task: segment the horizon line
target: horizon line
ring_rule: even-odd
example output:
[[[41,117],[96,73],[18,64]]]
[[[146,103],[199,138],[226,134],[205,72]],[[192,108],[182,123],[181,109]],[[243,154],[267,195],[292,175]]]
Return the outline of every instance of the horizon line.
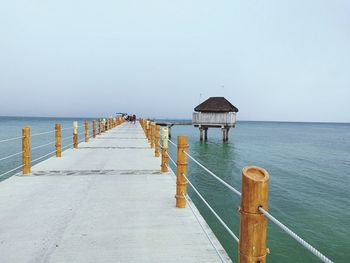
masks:
[[[330,121],[306,121],[286,120],[250,120],[240,119],[242,120],[237,120],[237,122],[266,122],[287,123],[323,123],[328,124],[326,123],[335,124],[350,124],[350,122]],[[81,117],[73,116],[75,117],[49,116],[10,116],[0,115],[0,118],[49,118],[72,119],[76,118],[81,119],[87,118],[88,119],[94,119],[103,118],[101,117]],[[190,120],[192,119],[186,118],[153,118],[156,120]]]

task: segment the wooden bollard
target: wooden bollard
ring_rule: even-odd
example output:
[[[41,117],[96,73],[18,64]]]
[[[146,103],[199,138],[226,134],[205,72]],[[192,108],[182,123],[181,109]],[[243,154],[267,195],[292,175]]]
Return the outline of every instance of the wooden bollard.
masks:
[[[104,131],[108,131],[108,120],[106,119],[104,119]]]
[[[239,250],[239,263],[265,263],[266,261],[267,250],[266,245],[266,237],[267,219],[259,210],[259,206],[268,211],[268,200],[269,176],[268,172],[262,168],[253,166],[248,166],[243,169],[242,174],[242,189],[241,204],[239,209],[240,215],[240,227]]]
[[[159,125],[155,125],[155,132],[156,130],[155,137],[155,157],[160,157],[160,127]]]
[[[27,126],[22,128],[22,165],[23,163],[22,171],[23,175],[25,175],[30,174],[31,170],[30,155],[30,128]]]
[[[155,123],[152,122],[150,128],[151,126],[151,148],[155,148]]]
[[[85,142],[87,143],[89,140],[89,131],[88,122],[86,119],[84,123],[85,129]]]
[[[73,148],[77,149],[78,147],[78,125],[77,121],[74,121],[73,124]]]
[[[149,144],[150,143],[151,143],[150,128],[150,123],[151,122],[147,121],[146,128],[146,136]]]
[[[56,157],[61,157],[61,125],[59,124],[55,124],[55,145],[56,153]]]
[[[92,125],[93,134],[93,138],[97,137],[96,136],[96,122],[97,121],[93,120]]]
[[[161,172],[166,173],[164,172],[168,172],[168,130],[167,128],[163,128],[162,131],[162,153],[161,168]]]
[[[188,150],[188,140],[187,136],[178,136],[177,141],[178,142],[177,147],[177,173],[176,171],[177,178],[176,185],[177,183],[176,196],[176,207],[179,208],[185,208],[186,206],[186,201],[185,196],[187,192],[187,178],[186,180],[188,166],[187,157],[188,156],[184,153]]]

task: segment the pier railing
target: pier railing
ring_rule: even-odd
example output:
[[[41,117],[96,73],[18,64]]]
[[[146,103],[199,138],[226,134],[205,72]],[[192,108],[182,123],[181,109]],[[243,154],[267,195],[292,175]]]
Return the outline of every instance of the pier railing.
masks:
[[[84,142],[88,143],[90,138],[95,138],[97,134],[103,133],[119,125],[124,122],[124,118],[121,117],[117,118],[105,118],[97,120],[98,126],[98,131],[96,125],[96,120],[92,120],[91,123],[92,135],[89,134],[89,121],[85,119],[83,125],[78,126],[78,122],[74,121],[72,127],[61,128],[61,124],[55,124],[54,129],[49,131],[42,132],[31,134],[29,125],[22,128],[22,136],[5,139],[0,140],[0,144],[1,144],[13,141],[22,141],[22,150],[17,152],[0,158],[0,162],[19,156],[22,156],[22,164],[0,174],[0,179],[6,175],[17,174],[21,172],[24,175],[29,175],[31,171],[31,166],[39,161],[54,155],[58,158],[62,156],[62,151],[71,148],[78,148],[79,143]],[[31,138],[45,135],[54,134],[53,141],[32,147],[31,146]],[[49,147],[50,146],[54,146],[54,150],[47,153],[35,159],[31,159],[31,153],[36,150]],[[61,131],[72,130],[72,135],[62,138],[61,135]],[[61,146],[62,142],[66,141],[71,139],[71,143],[63,147]],[[77,128],[84,128],[84,131],[79,133]]]
[[[261,263],[266,262],[266,257],[270,252],[266,245],[267,227],[267,221],[269,220],[294,239],[307,250],[313,254],[323,262],[328,263],[334,262],[331,260],[268,212],[268,200],[269,174],[265,169],[254,166],[245,167],[242,171],[242,192],[223,180],[197,160],[190,154],[188,148],[187,136],[178,136],[176,143],[169,139],[167,128],[163,128],[162,135],[162,147],[160,143],[159,127],[155,127],[154,123],[144,119],[140,119],[140,123],[152,148],[156,145],[155,150],[155,156],[157,156],[158,146],[162,148],[161,169],[163,173],[168,172],[168,159],[172,162],[176,169],[176,207],[183,208],[188,204],[192,210],[187,191],[187,183],[208,208],[233,239],[238,243],[239,251],[239,263]],[[241,200],[238,210],[240,214],[240,230],[239,237],[232,231],[211,206],[196,187],[187,176],[188,164],[188,158],[210,175],[240,198]],[[177,149],[177,160],[168,155],[168,142]],[[217,252],[217,248],[213,245]]]

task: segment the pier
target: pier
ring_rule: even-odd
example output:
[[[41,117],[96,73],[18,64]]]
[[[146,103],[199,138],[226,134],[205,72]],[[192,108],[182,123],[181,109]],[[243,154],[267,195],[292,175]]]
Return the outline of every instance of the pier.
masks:
[[[250,166],[242,168],[242,187],[240,191],[222,179],[191,155],[187,135],[178,136],[176,142],[169,139],[168,128],[162,128],[154,122],[142,118],[135,124],[125,122],[123,118],[108,118],[91,121],[91,129],[88,120],[83,123],[84,132],[79,134],[77,121],[72,124],[72,136],[61,138],[62,127],[57,123],[52,131],[30,134],[30,127],[23,127],[22,136],[0,140],[0,144],[15,140],[22,140],[22,151],[0,158],[0,161],[22,155],[22,165],[1,174],[0,177],[10,173],[17,173],[0,184],[0,262],[182,262],[231,262],[230,258],[198,211],[187,192],[189,186],[232,238],[232,243],[237,242],[239,263],[263,263],[268,261],[267,230],[268,221],[273,223],[323,262],[332,263],[332,261],[276,218],[269,212],[268,201],[269,180],[270,176],[266,170],[260,167]],[[189,161],[196,165],[241,199],[237,206],[237,214],[240,218],[239,234],[234,233],[201,193],[188,175],[188,165]],[[55,136],[52,142],[37,146],[31,148],[31,137],[51,133]],[[31,151],[51,145],[56,149],[31,161]],[[171,156],[168,153],[168,147],[176,147],[177,156]],[[61,142],[67,139],[72,140],[68,146],[62,147]],[[175,169],[170,168],[169,161]]]
[[[61,157],[54,156],[32,167],[29,175],[14,176],[2,182],[0,192],[0,262],[212,262],[231,261],[193,204],[183,209],[175,208],[175,196],[176,181],[173,172],[160,173],[160,158],[155,157],[139,124],[123,123],[93,138],[89,133],[87,139],[80,143],[74,148],[63,151]]]

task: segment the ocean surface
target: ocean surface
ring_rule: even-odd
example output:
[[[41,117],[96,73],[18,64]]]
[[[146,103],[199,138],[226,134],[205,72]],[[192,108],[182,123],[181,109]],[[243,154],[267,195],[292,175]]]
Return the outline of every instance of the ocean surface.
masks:
[[[228,143],[223,143],[221,129],[209,129],[207,142],[199,142],[199,129],[189,126],[175,126],[171,129],[174,143],[178,135],[187,135],[189,139],[189,153],[224,180],[239,190],[241,189],[241,169],[249,164],[264,167],[270,175],[269,208],[273,215],[335,262],[349,262],[350,254],[350,124],[265,122],[246,122],[240,121],[235,128],[230,130]],[[237,236],[239,232],[239,215],[237,211],[240,199],[189,159],[189,178],[210,204]],[[319,260],[271,222],[268,222],[268,246],[271,252],[266,262],[282,263],[294,262],[320,262]],[[61,123],[62,128],[70,128],[74,119],[82,126],[84,119],[50,118],[24,118],[0,117],[0,140],[21,136],[21,127],[30,124],[32,134],[54,130],[54,123]],[[237,244],[189,187],[189,194],[204,217],[234,262],[237,262]],[[21,151],[21,140],[0,143],[0,159],[4,157]],[[21,155],[0,162],[0,174],[21,165]],[[31,148],[54,140],[54,133],[32,137]],[[54,144],[31,151],[33,160],[54,150]],[[62,143],[63,147],[70,144],[71,129],[62,132],[62,138],[69,138]],[[176,158],[176,150],[169,144],[169,152],[172,157]],[[2,176],[1,181],[17,172]],[[78,132],[83,133],[83,126]]]

